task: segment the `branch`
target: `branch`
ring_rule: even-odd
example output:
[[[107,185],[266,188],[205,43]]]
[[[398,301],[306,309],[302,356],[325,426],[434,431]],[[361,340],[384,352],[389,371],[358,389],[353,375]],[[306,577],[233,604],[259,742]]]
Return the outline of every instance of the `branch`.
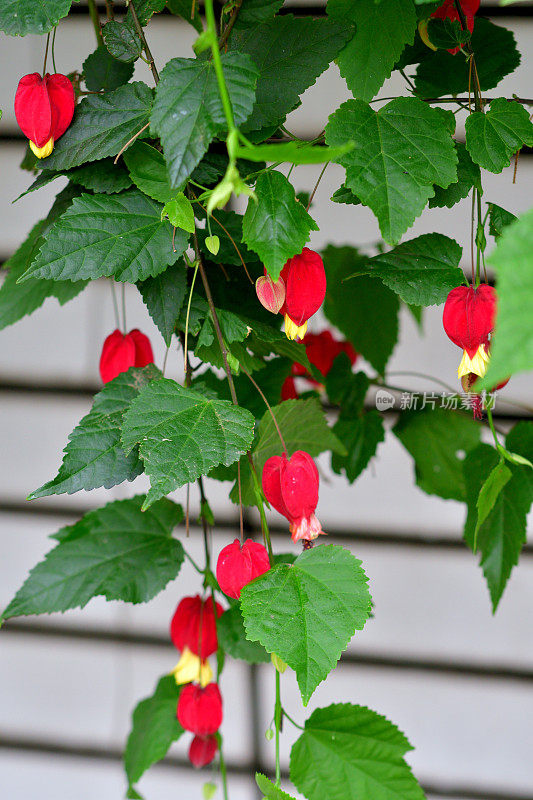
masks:
[[[155,84],[157,85],[159,81],[159,74],[145,36],[134,6],[134,0],[129,0],[129,6],[136,31],[140,39],[153,76]]]

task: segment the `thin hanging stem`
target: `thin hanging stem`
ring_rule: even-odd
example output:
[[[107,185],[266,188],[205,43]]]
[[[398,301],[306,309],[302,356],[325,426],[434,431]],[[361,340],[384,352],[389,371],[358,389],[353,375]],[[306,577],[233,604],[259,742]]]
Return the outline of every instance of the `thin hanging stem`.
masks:
[[[186,315],[184,346],[183,344],[184,354],[184,366],[186,379],[189,372],[188,355],[188,335],[190,311],[192,300],[194,287],[198,270],[199,262],[196,260],[189,296]]]
[[[208,30],[211,32],[211,48],[214,67],[223,108],[227,123],[228,133],[236,129],[230,97],[225,81],[223,69],[217,37],[216,25],[213,4],[213,0],[205,0],[205,11]]]
[[[128,5],[131,12],[133,23],[140,40],[154,79],[155,84],[157,85],[159,81],[159,74],[145,36],[137,14],[133,0],[129,0]]]
[[[234,6],[233,11],[223,32],[220,38],[219,43],[219,49],[222,50],[225,45],[233,27],[236,21],[242,5],[243,0],[236,0]]]
[[[165,374],[170,348],[171,345],[169,344],[166,349],[162,367],[162,371],[163,377]]]
[[[113,162],[116,165],[119,159],[122,154],[129,146],[131,144],[150,126],[149,122],[143,126],[138,132],[133,135],[119,151]]]
[[[57,29],[57,25],[54,29],[52,37],[52,45],[51,50],[54,73],[57,73],[57,70],[55,58],[55,45]]]
[[[241,364],[241,369],[244,373],[249,379],[252,383],[260,395],[264,402],[270,414],[279,437],[284,451],[286,453],[288,453],[287,447],[275,416],[271,407],[265,395],[260,387],[252,376]]]
[[[328,160],[324,166],[320,173],[316,183],[311,193],[306,209],[308,212],[316,192],[323,176],[330,162]]]
[[[93,26],[98,46],[103,46],[103,40],[99,16],[98,11],[95,0],[88,0],[88,4],[89,12]]]
[[[276,777],[275,784],[279,787],[281,783],[280,747],[280,738],[282,713],[280,684],[280,674],[277,668],[275,668],[275,690],[276,694],[275,699],[274,720],[275,728],[275,773]]]
[[[284,707],[282,707],[282,711],[283,717],[289,720],[294,726],[300,730],[305,730],[305,728],[294,720],[287,712]]]
[[[46,73],[46,69],[48,53],[50,40],[50,33],[47,34],[45,52],[43,64],[42,74],[43,80]]]
[[[122,291],[121,295],[122,299],[122,308],[123,328],[125,334],[127,332],[126,309],[126,299],[125,295],[126,291],[126,284],[122,282]]]
[[[118,305],[116,294],[115,280],[111,277],[110,282],[111,290],[113,302],[114,311],[116,326],[119,330],[121,328],[120,321]]]
[[[105,0],[106,10],[108,20],[114,20],[114,13],[113,4],[112,0]]]
[[[493,436],[497,450],[501,447],[494,424],[492,413],[492,410],[489,404],[486,407],[487,418],[489,427],[493,435]]]
[[[218,740],[219,750],[219,757],[220,771],[222,782],[223,794],[224,800],[228,800],[227,775],[227,771],[225,761],[223,754],[223,742],[221,734],[217,733],[216,735]]]

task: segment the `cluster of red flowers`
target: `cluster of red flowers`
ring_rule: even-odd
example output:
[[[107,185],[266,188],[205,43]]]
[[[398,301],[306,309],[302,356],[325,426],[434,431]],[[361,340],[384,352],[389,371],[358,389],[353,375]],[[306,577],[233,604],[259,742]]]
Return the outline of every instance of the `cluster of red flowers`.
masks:
[[[275,283],[266,273],[256,281],[257,296],[263,306],[274,314],[283,313],[285,321],[285,331],[288,339],[302,339],[306,333],[308,319],[318,311],[324,300],[326,291],[326,277],[323,262],[319,254],[305,247],[301,253],[288,260],[281,272],[280,278]]]
[[[336,339],[328,329],[317,334],[307,333],[303,339],[309,361],[318,368],[325,378],[329,373],[337,356],[344,352],[348,357],[353,365],[357,358],[357,354],[349,342]],[[304,378],[313,387],[320,387],[322,384],[312,377],[304,366],[298,363],[293,363],[290,374],[284,381],[281,392],[282,400],[299,398],[296,387],[295,378]]]
[[[440,6],[430,15],[430,19],[449,19],[453,21],[462,22],[454,0],[445,0],[445,2]],[[475,16],[480,6],[480,0],[460,0],[460,5],[463,10],[469,32],[473,33]],[[431,41],[428,35],[427,26],[428,19],[419,21],[419,29],[420,35],[425,44],[433,50],[437,49]],[[454,55],[458,53],[461,48],[457,47],[447,50],[450,54]]]

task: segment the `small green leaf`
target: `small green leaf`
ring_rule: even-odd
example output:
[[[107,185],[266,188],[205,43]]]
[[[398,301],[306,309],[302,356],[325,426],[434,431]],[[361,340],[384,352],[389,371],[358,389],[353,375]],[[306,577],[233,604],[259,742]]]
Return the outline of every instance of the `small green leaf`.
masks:
[[[105,91],[111,91],[128,82],[133,74],[133,64],[124,62],[114,58],[106,48],[102,45],[95,50],[83,63],[83,72],[87,89],[94,92]]]
[[[153,695],[139,702],[133,713],[131,731],[129,735],[124,755],[125,769],[130,785],[136,783],[148,768],[165,757],[172,743],[179,739],[184,731],[177,719],[176,712],[180,691],[173,676],[168,675],[161,678],[158,683]]]
[[[425,795],[404,759],[405,753],[413,749],[403,733],[385,717],[365,707],[346,703],[316,709],[305,724],[305,730],[293,746],[291,752],[290,769],[291,779],[299,791],[311,800],[346,800],[346,786],[350,786],[350,796],[359,800],[424,800]],[[339,774],[344,777],[339,781]]]
[[[205,245],[210,253],[215,256],[218,254],[220,247],[220,238],[216,235],[210,235],[205,238]]]
[[[207,782],[203,784],[202,791],[203,796],[204,800],[212,800],[216,793],[218,788],[216,783],[212,782]]]
[[[451,208],[462,199],[466,198],[473,187],[477,188],[481,193],[481,177],[479,165],[475,164],[472,160],[464,144],[455,141],[456,150],[458,158],[457,173],[457,182],[451,184],[445,189],[438,186],[434,187],[435,192],[434,197],[430,198],[429,203],[429,208],[440,207],[446,207]]]
[[[260,175],[256,185],[257,200],[250,199],[243,220],[243,240],[260,258],[273,280],[277,280],[286,261],[293,256],[300,253],[307,242],[311,230],[318,230],[318,226],[297,200],[293,186],[279,171],[271,170]]]
[[[503,98],[495,98],[490,105],[490,109],[487,113],[475,112],[469,115],[466,121],[466,146],[474,162],[494,173],[500,173],[505,167],[509,166],[512,156],[524,145],[533,145],[533,124],[530,120],[528,111],[516,101],[509,101]]]
[[[451,50],[461,46],[470,40],[471,34],[469,30],[463,30],[460,20],[447,18],[443,19],[433,19],[429,18],[427,25],[428,38],[437,49]]]
[[[168,218],[171,225],[191,233],[195,233],[195,226],[194,211],[191,203],[182,191],[176,197],[166,203],[161,213],[161,220]]]
[[[356,630],[362,630],[371,610],[371,599],[368,589],[366,576],[358,559],[341,546],[321,545],[300,554],[292,565],[285,564],[277,565],[243,588],[241,595],[241,606],[247,638],[261,643],[269,653],[274,652],[295,670],[303,701],[306,706],[317,686],[334,667]]]
[[[486,205],[488,206],[489,224],[489,232],[496,240],[500,237],[506,227],[517,219],[515,215],[499,206],[490,202]]]
[[[0,7],[0,29],[9,35],[16,36],[25,36],[29,34],[44,34],[52,30],[60,20],[68,15],[73,0],[46,0],[46,2],[36,2],[32,0],[2,0]]]
[[[138,59],[142,51],[142,44],[134,27],[129,21],[121,22],[111,20],[106,23],[102,30],[103,39],[106,47],[109,52],[114,58],[124,62],[132,62]]]
[[[205,399],[200,393],[182,387],[170,379],[155,380],[142,390],[125,415],[122,436],[125,449],[128,453],[136,444],[140,444],[140,454],[151,482],[151,487],[143,507],[147,508],[159,498],[179,487],[206,474],[214,467],[220,464],[228,466],[236,461],[250,447],[253,436],[254,418],[249,412],[226,401]]]
[[[124,160],[130,174],[131,179],[142,192],[158,202],[166,203],[176,197],[180,190],[171,188],[165,161],[163,155],[149,144],[137,141],[124,153]]]
[[[170,266],[162,273],[154,278],[150,278],[137,284],[143,300],[153,320],[164,339],[166,346],[170,345],[178,317],[183,305],[187,291],[187,271],[184,263],[180,260],[177,264]]]
[[[255,777],[256,782],[260,790],[265,796],[263,800],[296,800],[293,797],[271,782],[267,777],[260,773],[256,772]]]
[[[197,3],[191,4],[191,0],[167,0],[167,6],[171,13],[181,17],[192,25],[198,32],[202,32],[202,23]]]
[[[480,490],[476,505],[478,512],[478,518],[476,524],[474,535],[474,539],[477,539],[478,530],[494,507],[494,506],[501,491],[508,482],[512,476],[510,469],[506,466],[504,462],[500,461],[492,470],[483,484]]]
[[[233,658],[242,660],[253,664],[270,662],[270,656],[258,642],[249,641],[246,637],[241,611],[239,605],[234,605],[224,612],[217,622],[217,633],[219,645],[225,653]]]
[[[132,499],[112,502],[97,510],[89,512],[76,523],[60,531],[60,541],[30,573],[3,615],[4,620],[14,616],[57,612],[85,606],[93,596],[103,595],[106,599],[134,603],[148,602],[176,577],[184,560],[183,548],[180,542],[172,538],[172,531],[184,516],[181,507],[164,498],[147,512],[141,512],[144,496],[137,496]]]
[[[315,146],[309,143],[291,142],[278,144],[263,144],[251,146],[240,146],[237,150],[237,156],[255,162],[286,162],[296,164],[309,164],[322,163],[332,160],[336,160],[353,149],[353,142],[348,142],[338,147],[332,148],[321,146]]]

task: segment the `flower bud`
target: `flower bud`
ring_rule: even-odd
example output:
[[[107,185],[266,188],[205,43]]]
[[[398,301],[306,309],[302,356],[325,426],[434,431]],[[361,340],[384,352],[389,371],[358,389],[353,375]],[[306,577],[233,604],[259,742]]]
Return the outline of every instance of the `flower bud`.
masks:
[[[216,628],[216,622],[212,598],[208,597],[204,602],[199,595],[183,598],[178,605],[171,622],[170,635],[173,643],[178,650],[183,651],[187,648],[195,655],[204,660],[217,651],[218,646]],[[220,617],[223,612],[222,606],[216,602],[216,617]]]
[[[177,719],[183,728],[199,736],[205,737],[214,734],[219,728],[223,720],[222,700],[219,688],[216,683],[210,683],[204,688],[194,684],[190,683],[181,690],[177,707]]]
[[[319,475],[315,463],[309,454],[303,451],[296,451],[288,460],[286,454],[271,457],[267,460],[263,469],[262,480],[263,491],[268,502],[280,513],[288,519],[293,541],[304,540],[313,540],[323,533],[320,523],[314,513],[318,503]]]
[[[238,599],[244,586],[270,569],[270,563],[267,551],[263,545],[247,539],[241,547],[239,539],[235,539],[233,543],[223,548],[220,553],[217,562],[216,575],[220,588],[227,596]]]
[[[275,314],[279,313],[285,303],[286,289],[284,280],[280,277],[275,283],[269,275],[259,277],[256,282],[256,294],[262,306],[272,313]]]
[[[218,742],[216,736],[212,735],[208,736],[195,736],[192,740],[188,754],[189,760],[195,768],[201,768],[211,763],[215,757],[218,749]]]
[[[133,329],[128,334],[124,334],[117,328],[113,333],[108,336],[104,343],[100,360],[100,374],[103,382],[107,383],[132,367],[144,367],[153,362],[153,351],[148,337],[137,329]]]
[[[322,304],[326,291],[326,277],[323,262],[319,254],[305,247],[301,254],[295,256],[286,263],[280,276],[285,280],[286,292],[285,304],[281,311],[285,314],[285,330],[288,338],[303,338],[306,332],[308,319],[316,313]]]
[[[38,158],[47,157],[52,151],[56,140],[62,136],[70,124],[75,110],[75,97],[72,82],[63,74],[46,74],[43,79],[38,72],[23,77],[19,82],[15,96],[14,109],[18,125],[29,141],[31,149]]]

